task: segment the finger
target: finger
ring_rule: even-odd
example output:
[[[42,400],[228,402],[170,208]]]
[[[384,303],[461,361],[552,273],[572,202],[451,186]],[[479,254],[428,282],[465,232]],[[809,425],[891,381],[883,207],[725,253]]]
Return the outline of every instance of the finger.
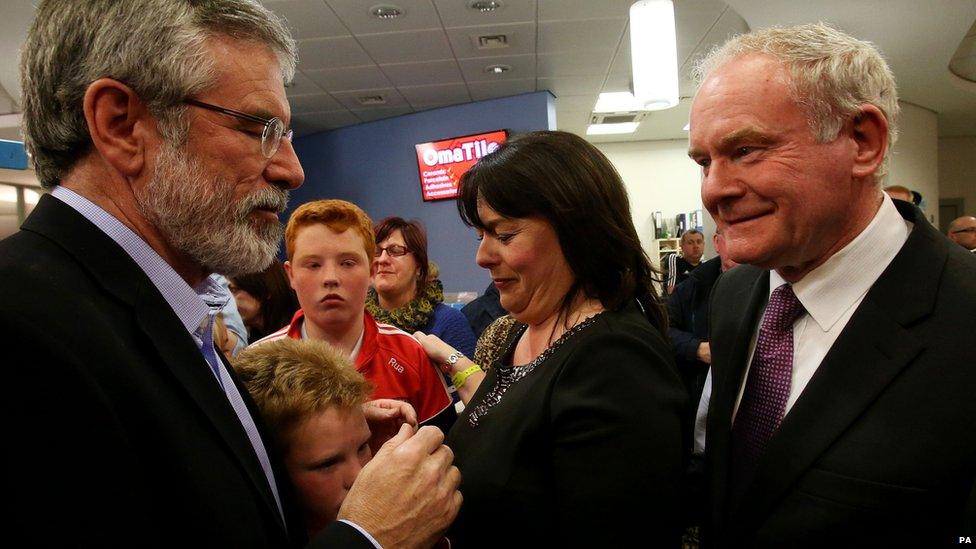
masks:
[[[442,445],[431,454],[429,463],[433,464],[432,466],[443,475],[445,475],[452,465],[454,457],[453,453],[447,445]]]
[[[445,436],[439,428],[431,426],[424,426],[419,429],[413,437],[408,441],[403,443],[405,449],[415,449],[423,452],[423,455],[429,455],[435,452],[441,446]]]
[[[449,488],[453,490],[457,490],[460,484],[462,478],[458,467],[452,465],[448,470],[445,476],[445,483]]]
[[[418,417],[416,412],[412,405],[408,403],[402,403],[403,405],[401,409],[402,413],[400,418],[405,422],[409,424],[416,430],[418,423]]]

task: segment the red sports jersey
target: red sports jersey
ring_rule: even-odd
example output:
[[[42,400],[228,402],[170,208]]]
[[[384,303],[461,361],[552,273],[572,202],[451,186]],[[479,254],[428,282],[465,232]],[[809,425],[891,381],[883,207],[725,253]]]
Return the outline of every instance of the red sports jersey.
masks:
[[[443,377],[430,361],[420,344],[410,335],[394,326],[377,323],[368,313],[364,313],[364,332],[362,344],[355,361],[356,368],[375,388],[371,399],[384,398],[402,400],[411,404],[417,412],[418,421],[422,423],[440,413],[453,404]],[[286,337],[302,339],[303,310],[299,310],[289,325],[253,343],[257,345]]]

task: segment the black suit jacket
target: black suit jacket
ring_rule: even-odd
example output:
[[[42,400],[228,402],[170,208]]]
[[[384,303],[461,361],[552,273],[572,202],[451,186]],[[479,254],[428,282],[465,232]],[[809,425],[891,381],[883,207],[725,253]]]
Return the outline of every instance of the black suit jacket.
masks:
[[[4,491],[10,504],[3,520],[7,534],[45,544],[95,546],[182,546],[192,542],[205,546],[282,547],[303,544],[305,533],[286,473],[276,457],[272,442],[245,390],[235,378],[268,447],[288,525],[283,524],[265,476],[241,424],[191,337],[151,281],[119,246],[80,214],[53,197],[44,196],[18,233],[0,242],[0,337],[7,357],[3,370],[2,426]],[[324,536],[344,538],[352,529],[339,524]]]
[[[745,265],[726,272],[714,286],[711,310],[713,390],[708,420],[706,459],[710,479],[711,513],[707,539],[715,546],[793,547],[798,546],[830,547],[856,544],[922,547],[957,542],[958,536],[976,535],[976,345],[976,259],[938,233],[913,205],[895,203],[902,215],[916,224],[903,247],[866,296],[773,437],[759,463],[755,479],[738,500],[731,500],[729,478],[731,417],[745,369],[751,337],[769,293],[767,271]]]

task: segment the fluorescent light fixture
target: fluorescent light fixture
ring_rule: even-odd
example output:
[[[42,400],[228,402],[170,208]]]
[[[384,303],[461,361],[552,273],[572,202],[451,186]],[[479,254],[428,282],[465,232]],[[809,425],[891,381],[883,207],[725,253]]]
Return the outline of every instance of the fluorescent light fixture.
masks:
[[[679,100],[678,89],[678,72],[674,15],[672,0],[639,0],[630,7],[630,29],[634,95],[638,101],[643,102],[643,110],[660,110],[676,106]]]
[[[633,133],[640,124],[636,122],[630,122],[626,123],[596,124],[589,125],[586,132],[587,135],[599,135],[616,134]]]
[[[640,102],[629,92],[605,92],[600,94],[593,112],[601,113],[644,111],[644,105]]]

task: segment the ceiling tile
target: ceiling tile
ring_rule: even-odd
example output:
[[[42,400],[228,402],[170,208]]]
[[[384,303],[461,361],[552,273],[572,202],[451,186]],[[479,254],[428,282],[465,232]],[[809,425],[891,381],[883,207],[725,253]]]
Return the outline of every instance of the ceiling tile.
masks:
[[[290,97],[289,102],[293,118],[300,113],[343,110],[343,106],[340,104],[328,94],[321,94],[317,95],[307,95]]]
[[[470,0],[433,0],[436,8],[445,27],[456,27],[486,25],[493,25],[517,22],[534,22],[536,13],[536,0],[503,0],[501,9],[491,12],[482,13],[469,8]]]
[[[609,18],[625,19],[629,17],[629,9],[634,0],[603,0],[599,1],[587,0],[538,0],[539,21],[566,20]]]
[[[602,92],[614,92],[631,91],[632,84],[632,75],[628,73],[623,75],[614,74],[610,74],[599,91]]]
[[[332,94],[335,99],[339,101],[342,105],[351,110],[367,110],[375,108],[386,108],[408,106],[403,97],[393,88],[384,88],[382,89],[375,89],[352,91],[336,92]],[[365,105],[360,102],[361,97],[380,95],[385,99],[385,103],[374,105]]]
[[[471,101],[467,86],[463,83],[456,83],[454,84],[443,84],[419,86],[399,87],[399,91],[411,105],[420,105],[443,104],[444,101],[451,101],[455,103],[463,103]]]
[[[538,53],[543,54],[569,52],[574,52],[582,50],[615,49],[620,41],[626,25],[626,20],[612,19],[599,19],[599,20],[565,21],[543,22],[539,24]]]
[[[536,53],[536,27],[534,22],[526,23],[477,27],[451,28],[446,31],[455,55],[459,59],[505,55],[532,54]],[[478,37],[487,35],[506,35],[508,47],[480,49],[475,45]]]
[[[519,80],[508,80],[489,82],[477,82],[469,83],[468,86],[472,99],[476,101],[522,94],[536,91],[535,79],[521,79]]]
[[[355,34],[379,33],[441,28],[441,24],[437,14],[429,0],[395,0],[390,2],[354,0],[325,0],[327,4],[331,6],[342,22]],[[392,4],[402,9],[404,14],[395,19],[378,19],[369,13],[369,9],[379,4]]]
[[[311,131],[318,131],[352,125],[361,122],[354,114],[347,110],[336,111],[305,113],[295,117],[293,123],[297,130],[308,133]]]
[[[288,26],[296,40],[315,38],[339,36],[346,36],[350,33],[327,5],[320,0],[291,0],[287,1],[265,1],[264,5],[286,20]]]
[[[538,55],[537,75],[541,78],[548,78],[560,76],[603,76],[607,74],[612,50],[583,50],[583,51],[554,54]]]
[[[443,29],[428,30],[362,35],[357,35],[358,40],[377,63],[393,63],[427,61],[449,59],[454,58],[451,49]]]
[[[287,86],[285,90],[288,97],[303,95],[321,94],[325,91],[310,79],[301,71],[296,71],[295,75],[291,83]]]
[[[369,122],[398,116],[414,112],[412,108],[408,106],[399,107],[379,108],[364,110],[353,110],[352,112],[363,122]]]
[[[420,104],[416,104],[412,105],[415,112],[419,112],[431,110],[439,108],[453,106],[460,104],[462,104],[455,101],[450,101],[445,100],[441,101],[437,101],[429,103]],[[468,101],[462,102],[467,103]]]
[[[459,59],[459,64],[464,77],[467,82],[510,80],[532,78],[536,77],[536,55],[505,56],[485,58]],[[512,70],[498,74],[486,72],[484,68],[497,64],[508,65]]]
[[[464,82],[456,60],[448,60],[414,63],[386,64],[379,66],[396,87],[405,86],[428,85],[434,83],[451,83]]]
[[[304,40],[298,42],[300,62],[300,69],[307,70],[369,65],[375,63],[353,37],[337,37],[320,39]]]
[[[733,10],[725,9],[713,23],[703,30],[694,49],[685,55],[679,50],[679,63],[683,64],[682,69],[687,71],[697,58],[702,57],[706,54],[715,46],[723,44],[734,35],[749,32],[749,24]]]
[[[630,54],[630,48],[628,47],[624,52],[624,48],[620,48],[616,53],[611,63],[610,70],[610,74],[615,75],[623,75],[630,76],[632,73],[632,60]]]
[[[567,77],[540,78],[536,81],[538,90],[549,90],[557,97],[572,95],[581,95],[588,94],[595,98],[596,95],[600,90],[603,80],[603,76],[577,77],[571,76]]]
[[[306,71],[306,75],[326,91],[331,92],[381,88],[389,88],[391,84],[381,70],[375,64],[359,67],[349,67],[333,69],[312,70]]]
[[[555,102],[557,110],[586,112],[591,112],[596,103],[596,96],[591,94],[585,95],[570,95],[560,96],[556,98]]]
[[[590,116],[590,112],[559,110],[557,107],[556,116],[556,126],[558,130],[567,131],[585,137],[585,130],[589,124]]]

